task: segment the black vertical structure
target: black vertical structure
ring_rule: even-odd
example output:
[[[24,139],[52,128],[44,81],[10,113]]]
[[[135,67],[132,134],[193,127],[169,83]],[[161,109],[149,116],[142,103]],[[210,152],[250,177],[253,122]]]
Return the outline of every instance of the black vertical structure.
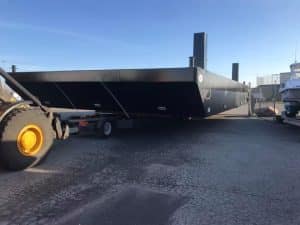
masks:
[[[239,63],[233,63],[232,66],[232,80],[237,81],[239,81]]]
[[[15,73],[16,71],[16,65],[12,65],[11,67],[12,73]]]
[[[189,58],[189,67],[195,67],[194,57],[192,56],[190,57]]]
[[[210,72],[206,70],[207,56],[207,37],[205,33],[196,33],[194,36],[193,57],[190,58],[190,66],[181,68],[165,68],[96,70],[58,71],[22,72],[11,73],[11,75],[41,100],[42,103],[50,107],[59,107],[85,109],[95,109],[99,111],[104,112],[126,115],[127,118],[144,117],[159,117],[163,116],[181,118],[193,117],[191,118],[204,117],[219,113],[225,110],[236,107],[246,102],[247,94],[247,90],[246,86],[235,81]],[[27,96],[22,96],[25,100]]]
[[[204,32],[200,32],[202,33],[195,33],[194,36],[194,45],[193,51],[194,63],[195,67],[199,67],[205,70],[207,69],[207,34]]]

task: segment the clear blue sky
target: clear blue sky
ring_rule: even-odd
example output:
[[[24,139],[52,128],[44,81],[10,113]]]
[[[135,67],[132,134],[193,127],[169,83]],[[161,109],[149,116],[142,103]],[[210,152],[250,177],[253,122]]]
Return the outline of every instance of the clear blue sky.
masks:
[[[289,70],[288,65],[294,61],[295,49],[297,41],[300,50],[300,0],[168,0],[104,0],[0,0],[0,65],[6,68],[12,64],[16,64],[20,70],[50,70],[73,69],[120,68],[173,67],[180,67],[188,65],[188,58],[192,53],[192,42],[193,32],[208,32],[208,70],[231,77],[231,62],[240,62],[240,80],[250,81],[254,82],[256,76],[281,72]]]

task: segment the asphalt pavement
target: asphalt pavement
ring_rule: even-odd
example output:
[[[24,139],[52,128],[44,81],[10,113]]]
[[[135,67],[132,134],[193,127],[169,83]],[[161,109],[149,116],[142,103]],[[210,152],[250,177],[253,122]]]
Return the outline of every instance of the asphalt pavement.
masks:
[[[112,225],[157,225],[170,224],[174,225],[213,224],[219,225],[252,224],[300,224],[300,128],[246,116],[246,106],[204,120],[179,122],[158,120],[132,129],[123,129],[116,131],[110,139],[101,139],[90,134],[84,134],[72,137],[66,141],[56,142],[48,157],[37,167],[19,172],[0,171],[0,225],[9,224],[76,224],[87,225],[91,224]]]

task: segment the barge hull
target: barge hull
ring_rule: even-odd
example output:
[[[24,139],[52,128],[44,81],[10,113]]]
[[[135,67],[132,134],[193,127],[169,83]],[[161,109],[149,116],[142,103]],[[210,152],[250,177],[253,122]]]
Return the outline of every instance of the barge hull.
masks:
[[[237,82],[209,72],[200,68],[191,68],[148,69],[103,70],[77,71],[35,72],[22,72],[12,73],[11,75],[41,100],[43,104],[52,107],[58,107],[82,109],[95,109],[102,112],[119,113],[124,113],[124,109],[131,117],[144,116],[162,116],[188,118],[188,117],[201,118],[219,113],[229,109],[234,108],[246,103],[247,93],[247,87]]]

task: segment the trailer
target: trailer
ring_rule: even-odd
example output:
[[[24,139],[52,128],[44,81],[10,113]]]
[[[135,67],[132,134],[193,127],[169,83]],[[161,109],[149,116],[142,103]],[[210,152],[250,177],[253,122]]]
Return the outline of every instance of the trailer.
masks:
[[[94,110],[80,110],[76,109],[56,108],[51,108],[52,111],[56,113],[59,117],[60,121],[68,126],[70,135],[79,133],[87,128],[91,130],[99,137],[107,138],[111,136],[115,128],[120,127],[120,123],[127,119],[122,115],[115,114],[109,113],[104,113],[98,112]]]
[[[0,163],[9,169],[16,170],[27,168],[36,165],[48,152],[54,139],[66,139],[72,130],[81,126],[92,125],[101,136],[107,137],[111,135],[115,123],[122,121],[127,121],[139,118],[162,118],[185,119],[203,118],[212,115],[246,104],[248,95],[248,87],[238,82],[238,64],[233,65],[233,80],[210,72],[206,68],[206,33],[195,33],[194,38],[194,53],[190,60],[190,67],[176,68],[95,70],[61,71],[20,72],[13,71],[8,73],[1,69],[0,74],[12,90],[20,96],[20,100],[6,100],[4,88],[0,94],[1,103],[0,132],[1,137],[0,148]],[[65,110],[70,110],[79,115],[64,119],[62,115]],[[82,110],[88,110],[90,114],[84,114]],[[9,98],[14,95],[10,93]]]

